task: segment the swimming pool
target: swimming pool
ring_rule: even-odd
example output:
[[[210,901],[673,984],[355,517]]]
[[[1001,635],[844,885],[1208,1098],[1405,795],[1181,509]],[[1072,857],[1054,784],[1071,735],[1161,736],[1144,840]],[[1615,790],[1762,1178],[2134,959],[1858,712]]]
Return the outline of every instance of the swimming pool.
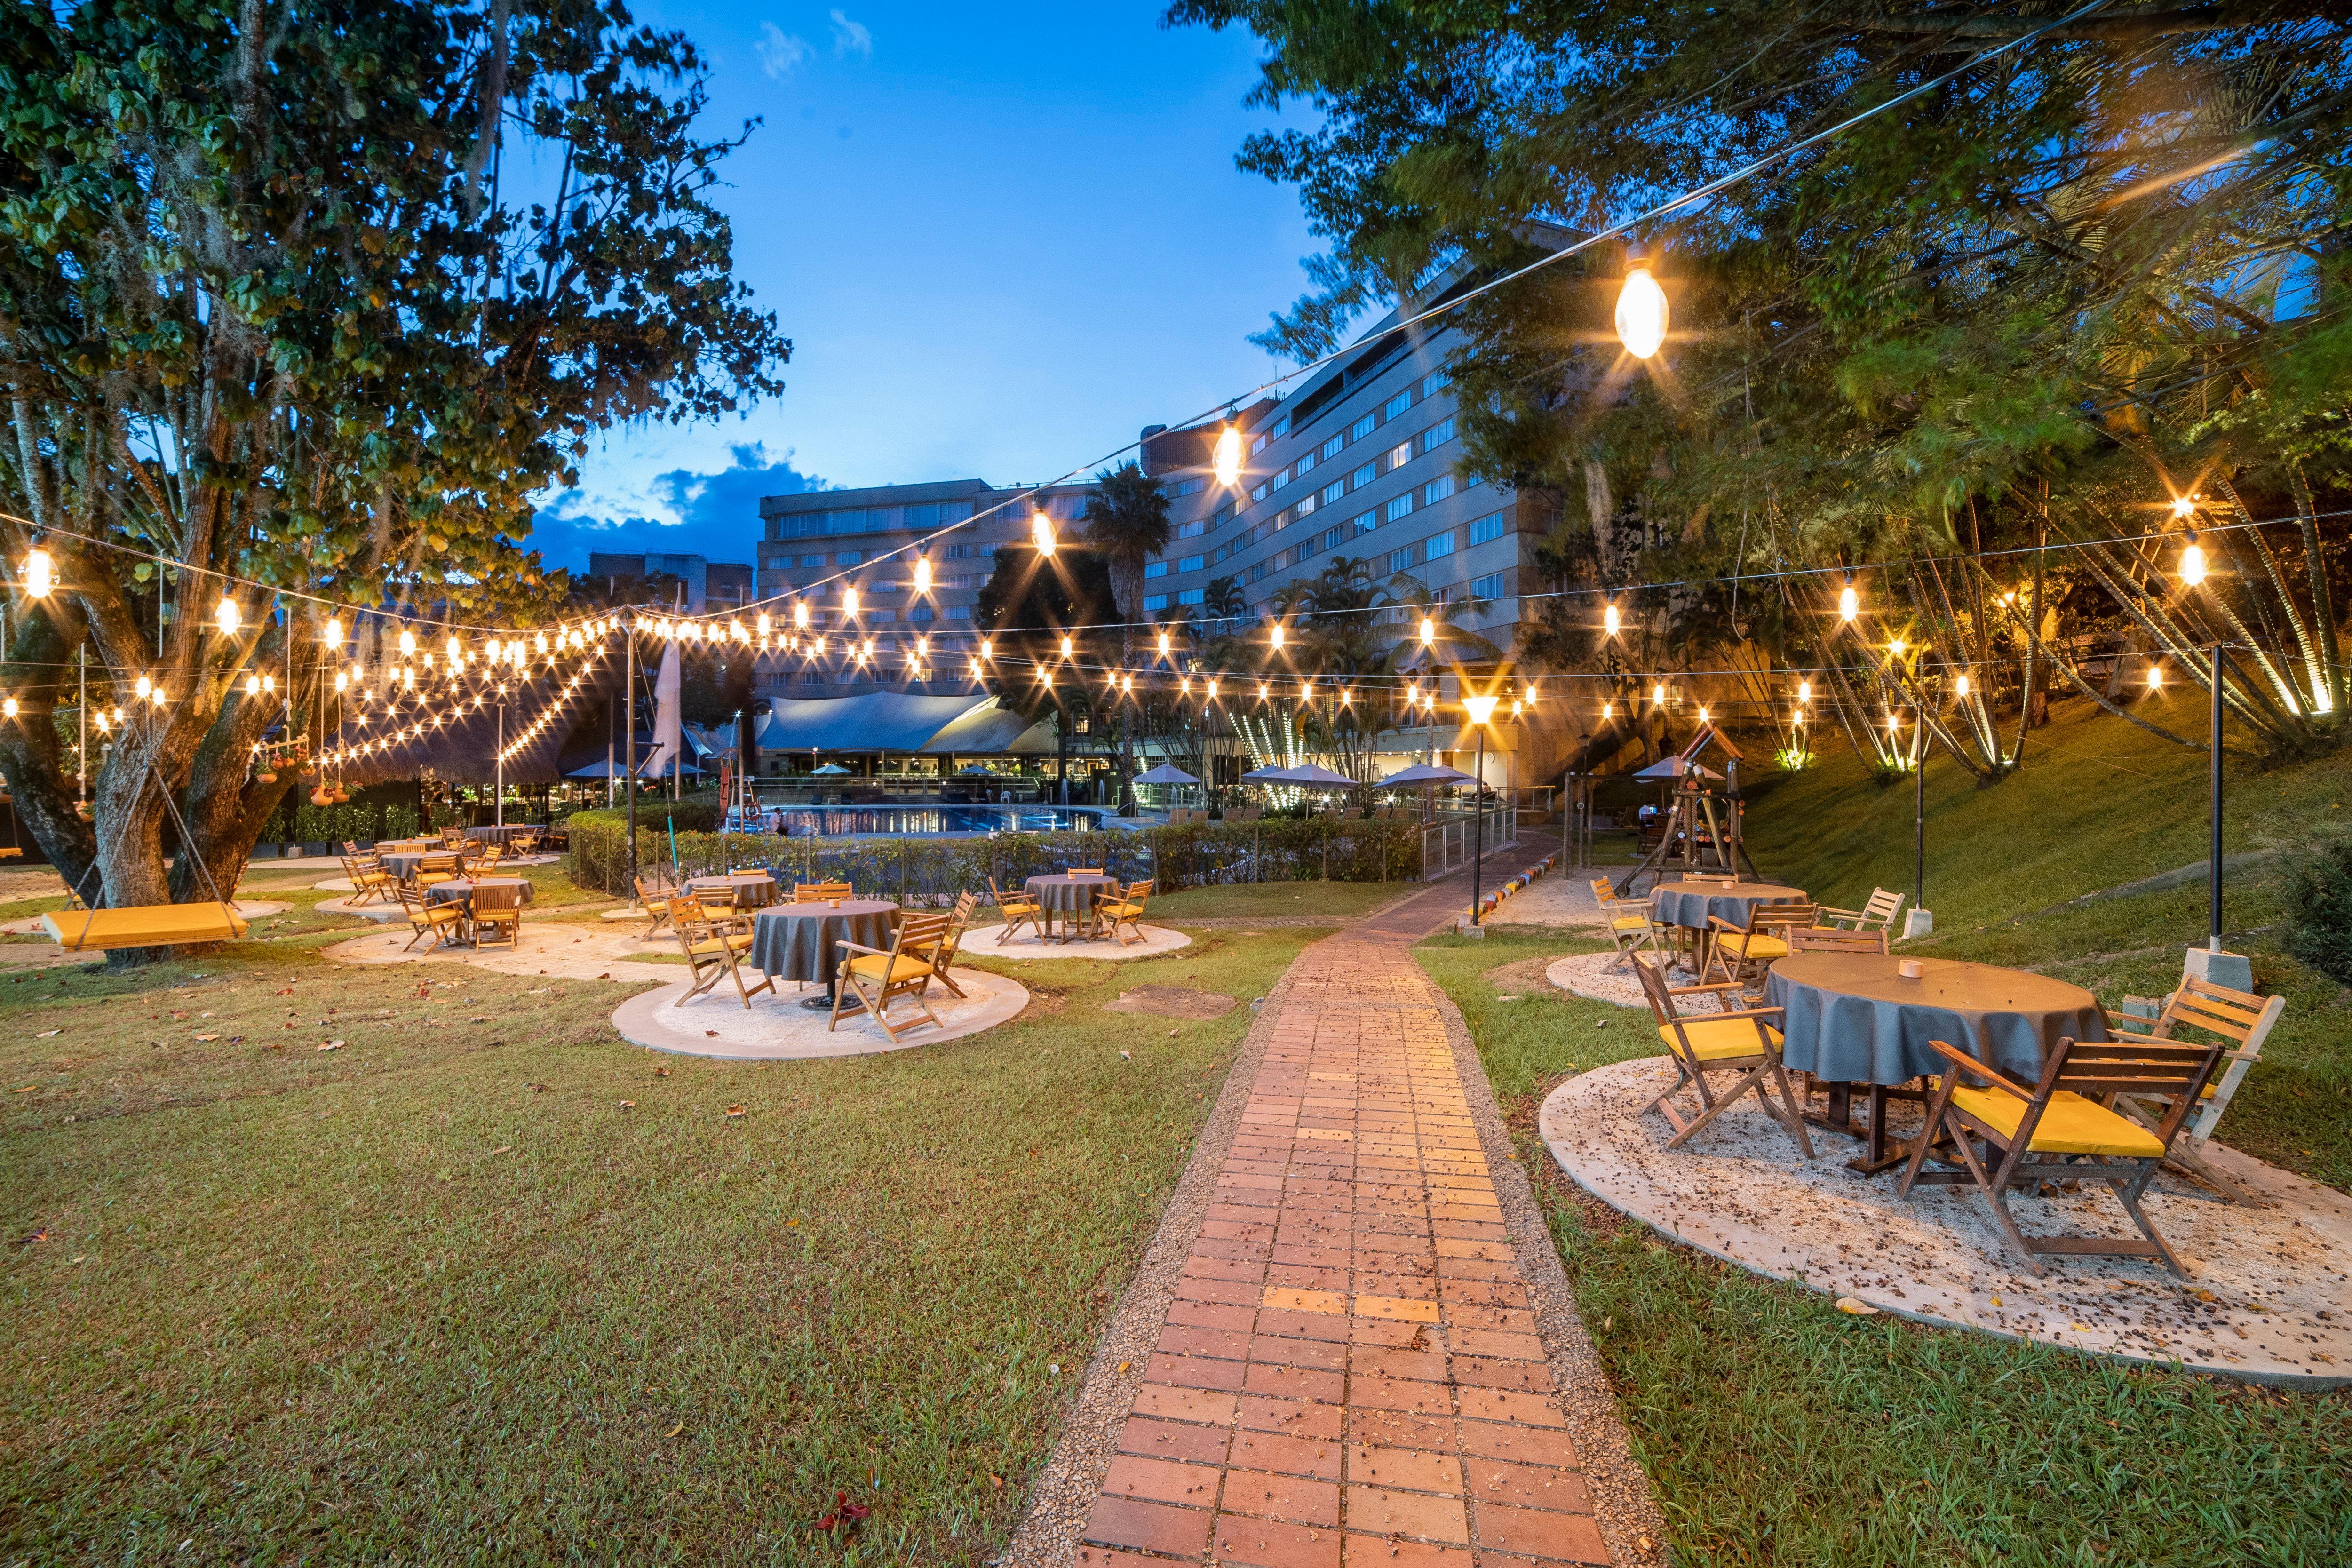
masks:
[[[1100,810],[1071,807],[955,805],[865,805],[776,807],[764,814],[781,819],[789,836],[845,837],[854,835],[914,836],[1003,832],[1088,831],[1099,827]]]

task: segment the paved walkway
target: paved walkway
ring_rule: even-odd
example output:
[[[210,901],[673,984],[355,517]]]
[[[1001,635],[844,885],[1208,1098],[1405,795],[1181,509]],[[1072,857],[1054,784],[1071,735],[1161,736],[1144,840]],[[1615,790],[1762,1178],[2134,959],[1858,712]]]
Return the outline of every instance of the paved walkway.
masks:
[[[1410,956],[1410,943],[1465,902],[1448,884],[1308,949],[1294,965],[1160,1331],[1069,1560],[1090,1568],[1133,1568],[1171,1560],[1261,1568],[1530,1568],[1536,1563],[1611,1562],[1531,1295],[1438,993]]]

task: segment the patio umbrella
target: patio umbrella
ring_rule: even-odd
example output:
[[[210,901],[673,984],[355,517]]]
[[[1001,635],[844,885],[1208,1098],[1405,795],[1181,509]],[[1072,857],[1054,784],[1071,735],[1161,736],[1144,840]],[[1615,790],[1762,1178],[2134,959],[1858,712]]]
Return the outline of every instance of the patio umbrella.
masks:
[[[1296,782],[1292,779],[1290,770],[1278,766],[1269,765],[1246,772],[1241,775],[1241,782],[1261,784]]]
[[[1290,768],[1283,773],[1284,782],[1325,788],[1353,788],[1359,781],[1317,764],[1307,763]]]
[[[1656,780],[1675,780],[1692,775],[1706,779],[1721,780],[1722,775],[1689,761],[1679,755],[1674,755],[1636,772],[1633,776],[1639,779]]]
[[[1161,764],[1136,776],[1132,782],[1139,784],[1166,785],[1196,784],[1200,782],[1195,776],[1170,764]]]
[[[1377,780],[1374,788],[1400,787],[1409,785],[1431,785],[1474,782],[1471,774],[1441,765],[1423,763],[1417,763]]]
[[[834,775],[846,775],[852,771],[838,764],[827,763],[813,770],[813,774]]]

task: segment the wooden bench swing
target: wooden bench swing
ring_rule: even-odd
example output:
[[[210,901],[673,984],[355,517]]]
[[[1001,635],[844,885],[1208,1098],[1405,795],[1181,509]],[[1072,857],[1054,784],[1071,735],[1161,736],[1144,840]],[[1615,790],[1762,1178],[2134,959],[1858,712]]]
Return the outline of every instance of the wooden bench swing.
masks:
[[[213,898],[211,901],[53,911],[43,914],[42,924],[60,948],[72,952],[179,945],[242,939],[248,933],[248,924],[222,896],[169,794],[157,780],[159,789],[179,833],[184,852],[191,855]],[[98,864],[95,858],[80,881],[85,883]],[[80,896],[80,882],[71,891]]]

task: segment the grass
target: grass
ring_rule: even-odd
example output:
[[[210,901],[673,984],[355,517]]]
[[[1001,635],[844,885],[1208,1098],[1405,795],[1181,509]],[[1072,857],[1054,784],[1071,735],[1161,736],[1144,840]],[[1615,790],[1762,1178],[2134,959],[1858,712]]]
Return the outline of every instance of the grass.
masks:
[[[1291,917],[1343,921],[1417,889],[1412,883],[1273,882],[1191,889],[1150,899],[1149,920],[1180,921],[1186,918],[1267,919]]]
[[[45,1562],[279,1563],[321,1559],[978,1563],[1002,1550],[1108,1310],[1148,1239],[1251,1014],[1196,1023],[1105,1016],[1098,1005],[1139,983],[1196,985],[1246,999],[1267,992],[1312,931],[1217,934],[1161,960],[1021,964],[1036,1002],[1017,1022],[978,1037],[868,1058],[757,1065],[656,1056],[625,1046],[606,1022],[625,986],[499,974],[459,964],[331,968],[315,951],[356,926],[300,890],[264,940],[134,973],[19,969],[0,984],[1,1118],[0,1217],[9,1237],[0,1288],[0,1558]],[[853,1531],[815,1530],[841,1491],[875,1511]]]
[[[1581,1194],[1561,1177],[1534,1136],[1535,1107],[1560,1077],[1658,1049],[1644,1015],[1542,988],[1541,964],[1597,943],[1506,924],[1477,942],[1439,936],[1416,951],[1464,1013],[1567,1266],[1580,1311],[1605,1363],[1682,1563],[1824,1565],[1937,1564],[2331,1564],[2352,1561],[2352,1397],[2288,1393],[2097,1361],[2058,1349],[1836,1312],[1828,1298],[1727,1267],[1662,1239]]]

